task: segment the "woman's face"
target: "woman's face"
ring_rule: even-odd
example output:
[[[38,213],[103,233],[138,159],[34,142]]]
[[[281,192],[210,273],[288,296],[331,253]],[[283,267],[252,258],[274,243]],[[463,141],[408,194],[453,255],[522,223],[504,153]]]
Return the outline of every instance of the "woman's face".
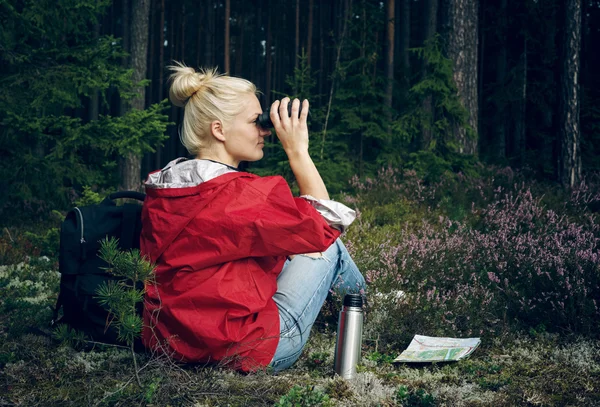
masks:
[[[263,157],[264,137],[270,134],[270,130],[262,129],[256,122],[257,117],[262,113],[262,109],[257,97],[253,94],[247,94],[241,97],[244,101],[245,109],[234,118],[233,122],[223,128],[225,139],[224,144],[226,154],[230,160],[229,164],[237,167],[241,161],[255,161],[259,160]]]

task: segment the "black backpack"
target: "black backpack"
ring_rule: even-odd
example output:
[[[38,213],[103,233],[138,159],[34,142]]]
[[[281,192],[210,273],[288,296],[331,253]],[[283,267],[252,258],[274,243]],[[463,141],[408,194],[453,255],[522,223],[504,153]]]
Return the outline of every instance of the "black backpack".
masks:
[[[60,289],[52,323],[65,323],[76,329],[85,333],[92,341],[119,344],[117,332],[109,323],[109,313],[98,303],[96,291],[101,282],[118,279],[102,269],[108,266],[98,255],[101,240],[108,236],[118,238],[120,250],[139,249],[140,243],[142,205],[131,203],[117,206],[114,199],[129,198],[144,201],[145,194],[132,191],[124,191],[111,194],[99,204],[73,208],[61,224],[59,258],[59,270],[61,274]],[[57,321],[58,311],[63,308],[63,317]],[[141,314],[142,306],[137,310]]]

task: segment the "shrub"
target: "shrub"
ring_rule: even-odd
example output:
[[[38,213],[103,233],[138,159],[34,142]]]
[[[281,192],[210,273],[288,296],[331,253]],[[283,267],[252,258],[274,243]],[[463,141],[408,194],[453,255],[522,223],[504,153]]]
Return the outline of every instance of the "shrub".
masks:
[[[395,338],[408,341],[415,332],[438,335],[497,333],[512,328],[545,326],[549,330],[565,329],[588,334],[599,332],[600,266],[600,226],[592,210],[600,199],[596,186],[583,184],[562,202],[556,198],[561,195],[534,196],[540,185],[521,183],[507,187],[495,185],[514,177],[509,171],[502,171],[498,178],[472,181],[468,176],[458,177],[451,183],[426,184],[414,173],[388,169],[379,173],[382,178],[360,182],[355,179],[354,186],[359,192],[355,201],[359,205],[374,202],[371,212],[391,204],[395,194],[400,208],[411,206],[424,215],[420,224],[415,222],[379,226],[360,217],[354,230],[348,234],[348,247],[371,284],[371,290],[385,292],[398,288],[408,294],[402,304],[383,304],[393,310],[386,318],[386,333],[395,332]],[[453,191],[462,188],[462,197],[480,195],[461,221],[452,220],[444,208],[444,196],[454,197]],[[543,201],[553,204],[551,209]]]

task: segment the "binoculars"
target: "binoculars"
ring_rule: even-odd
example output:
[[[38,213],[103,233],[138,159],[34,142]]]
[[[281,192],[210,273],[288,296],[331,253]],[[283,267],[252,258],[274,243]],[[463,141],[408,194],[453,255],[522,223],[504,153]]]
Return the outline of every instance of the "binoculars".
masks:
[[[270,118],[270,108],[267,108],[261,115],[260,114],[256,120],[257,124],[264,129],[270,129],[274,127],[274,126]],[[292,113],[292,105],[291,101],[288,105],[288,117],[291,117]],[[299,115],[302,110],[302,106],[301,104],[298,113]],[[308,116],[310,117],[310,112],[309,110]]]

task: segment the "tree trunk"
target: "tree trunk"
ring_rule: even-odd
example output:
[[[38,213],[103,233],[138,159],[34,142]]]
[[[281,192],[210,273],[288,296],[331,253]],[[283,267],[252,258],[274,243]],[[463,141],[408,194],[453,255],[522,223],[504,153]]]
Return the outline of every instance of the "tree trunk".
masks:
[[[484,64],[486,40],[485,29],[480,29],[479,32],[480,37],[478,54],[479,52],[478,61],[478,81],[477,85],[478,103],[478,123],[483,123],[482,117],[483,113],[483,100],[484,72]],[[488,0],[480,0],[479,13],[479,27],[486,27],[485,10]],[[479,152],[481,153],[483,143],[480,142]],[[480,127],[480,133],[484,135],[484,130]],[[483,138],[478,136],[481,140]]]
[[[320,3],[319,8],[319,58],[318,71],[319,75],[318,80],[318,91],[319,105],[322,105],[323,95],[323,91],[325,84],[325,33],[324,24],[326,20],[325,15],[325,5]]]
[[[295,19],[295,47],[294,64],[294,68],[297,70],[299,62],[299,57],[300,49],[299,51],[300,43],[300,0],[296,0]]]
[[[179,55],[179,59],[183,61],[185,60],[186,43],[186,26],[188,15],[186,8],[186,4],[183,2],[180,17],[179,15],[180,20],[180,24],[178,25],[179,29],[179,39],[176,44],[178,50],[177,54]]]
[[[122,22],[123,50],[128,53],[130,53],[130,39],[131,35],[130,24],[130,0],[122,0]],[[128,106],[127,102],[122,98],[119,101],[119,115],[122,116],[127,112]],[[130,66],[128,56],[123,56],[121,62],[122,66],[126,67]]]
[[[230,20],[231,4],[231,0],[225,0],[225,7],[224,36],[224,69],[226,73],[230,73]]]
[[[134,0],[132,4],[131,47],[131,66],[133,70],[132,79],[136,84],[145,79],[147,75],[148,53],[149,20],[151,0]],[[123,183],[125,188],[138,190],[140,187],[140,157],[129,155],[127,158],[127,163],[123,177]],[[137,96],[131,100],[131,108],[141,110],[145,109],[145,86],[139,86],[136,92]]]
[[[422,102],[422,107],[427,123],[423,126],[421,134],[421,142],[419,147],[428,150],[433,140],[433,134],[432,130],[435,119],[435,114],[433,106],[434,103],[432,95],[427,95]],[[437,0],[426,0],[425,4],[424,23],[424,44],[433,38],[437,31],[437,17],[439,1]],[[421,77],[424,78],[427,74],[428,66],[425,61],[422,65],[422,70]]]
[[[252,61],[250,65],[250,80],[257,85],[262,92],[265,92],[264,71],[260,69],[261,63],[263,60],[263,54],[260,52],[252,52]],[[264,12],[264,0],[258,0],[258,8],[256,14],[256,26],[261,34],[259,35],[251,35],[250,38],[251,46],[253,50],[260,50],[265,39],[262,33],[264,26],[263,22]],[[259,96],[259,99],[263,104],[264,100]]]
[[[579,79],[580,65],[581,31],[581,0],[564,0],[565,11],[562,18],[564,26],[562,68],[560,78],[560,108],[559,112],[560,136],[559,174],[562,185],[567,188],[572,188],[581,180],[580,127],[580,100],[579,91],[580,83]]]
[[[410,10],[411,0],[401,0],[400,14],[397,19],[399,22],[399,34],[398,53],[397,51],[401,75],[401,80],[404,93],[408,90],[410,73],[409,74],[410,64],[409,56],[410,40],[410,32],[411,28],[410,21]]]
[[[272,21],[271,12],[267,12],[267,26],[266,49],[265,51],[266,55],[266,65],[265,69],[266,73],[265,98],[265,103],[268,108],[271,104],[272,76],[272,68],[273,64],[272,59],[272,54],[271,50],[272,46]],[[270,0],[266,0],[266,5],[267,10],[270,10]]]
[[[146,59],[147,65],[147,78],[151,81],[145,93],[145,106],[149,106],[154,103],[154,96],[156,85],[155,77],[156,45],[156,30],[154,29],[155,25],[156,15],[156,6],[157,0],[150,0],[149,23],[149,28],[152,27],[153,29],[149,29],[148,47],[148,54]],[[146,152],[143,157],[141,168],[141,174],[146,174],[154,169],[153,162],[154,162],[156,149],[155,152]]]
[[[130,51],[131,36],[130,23],[131,18],[130,13],[131,9],[130,0],[122,0],[122,24],[123,46],[123,50],[129,53]],[[127,56],[125,56],[122,61],[124,66],[128,66],[129,61]]]
[[[131,32],[131,66],[133,70],[133,80],[136,84],[145,79],[147,71],[148,37],[148,32],[150,4],[150,0],[133,0]],[[124,159],[121,166],[122,172],[122,189],[133,190],[141,190],[141,157],[133,153],[129,153]],[[131,108],[142,110],[145,108],[145,86],[139,86],[136,91],[136,96],[131,101]]]
[[[199,14],[196,19],[198,23],[196,29],[197,34],[196,43],[196,68],[202,66],[202,56],[203,58],[202,47],[203,44],[202,37],[203,32],[206,36],[205,31],[206,27],[203,23],[205,15],[204,9],[204,4],[200,4],[197,9]]]
[[[340,59],[347,31],[348,21],[350,18],[352,7],[352,0],[345,0],[345,7],[343,7],[343,22],[342,29],[336,49],[336,56],[334,68],[331,78],[331,83],[329,96],[325,119],[322,131],[322,136],[320,154],[320,160],[324,160],[324,146],[326,141],[326,137],[328,122],[330,116],[334,93],[334,89],[337,75],[340,73]]]
[[[238,19],[238,24],[239,36],[237,37],[237,41],[234,42],[235,46],[232,50],[235,56],[235,70],[233,71],[234,75],[242,76],[243,62],[244,42],[245,38],[244,37],[245,23],[246,23],[244,15],[240,15]]]
[[[160,0],[160,12],[159,35],[159,51],[158,72],[157,99],[159,102],[163,100],[164,88],[164,44],[165,40],[164,36],[165,14],[165,0]],[[155,168],[162,168],[162,162],[163,146],[157,146],[155,157]]]
[[[387,108],[388,123],[391,123],[392,117],[393,88],[394,80],[394,42],[395,20],[395,0],[388,0],[386,10],[386,81],[387,79],[386,88],[385,104]]]
[[[507,61],[507,49],[508,19],[507,0],[501,0],[500,7],[497,17],[498,23],[496,30],[498,32],[496,58],[495,68],[496,66],[495,86],[498,90],[506,87]],[[503,160],[506,156],[506,131],[508,122],[507,119],[507,108],[505,98],[496,97],[493,103],[495,107],[494,122],[491,131],[491,157],[496,160]]]
[[[204,46],[204,60],[202,66],[214,66],[214,62],[213,58],[214,52],[213,40],[214,34],[214,9],[212,6],[212,2],[208,1],[206,5],[205,21],[205,25]]]
[[[97,90],[93,90],[90,100],[90,104],[88,112],[88,121],[94,121],[98,119],[99,115],[100,92]],[[98,41],[100,35],[101,29],[101,24],[99,19],[94,26],[94,41]]]
[[[457,86],[460,99],[469,114],[468,123],[475,133],[475,138],[469,138],[465,128],[455,126],[454,134],[461,153],[478,154],[478,142],[477,138],[478,130],[478,45],[479,38],[478,29],[478,0],[450,0],[447,9],[448,14],[447,19],[449,25],[448,38],[448,56],[454,63],[454,80]]]
[[[313,24],[314,20],[313,16],[314,10],[314,0],[309,0],[308,22],[307,31],[307,37],[306,52],[307,64],[310,69],[311,66],[312,45],[313,29]]]
[[[519,98],[515,106],[515,123],[512,146],[513,150],[512,157],[514,166],[521,167],[524,163],[525,158],[526,124],[527,87],[528,54],[527,45],[527,37],[524,35],[522,39],[523,46],[517,71],[518,79],[518,84]]]
[[[366,43],[368,31],[367,30],[367,21],[366,4],[366,0],[361,0],[361,16],[362,22],[361,39],[360,56],[361,60],[366,62],[362,63],[361,75],[367,75],[367,70],[368,64],[366,61],[367,48]],[[361,140],[362,138],[362,132],[361,134]],[[358,158],[362,159],[362,156]]]

